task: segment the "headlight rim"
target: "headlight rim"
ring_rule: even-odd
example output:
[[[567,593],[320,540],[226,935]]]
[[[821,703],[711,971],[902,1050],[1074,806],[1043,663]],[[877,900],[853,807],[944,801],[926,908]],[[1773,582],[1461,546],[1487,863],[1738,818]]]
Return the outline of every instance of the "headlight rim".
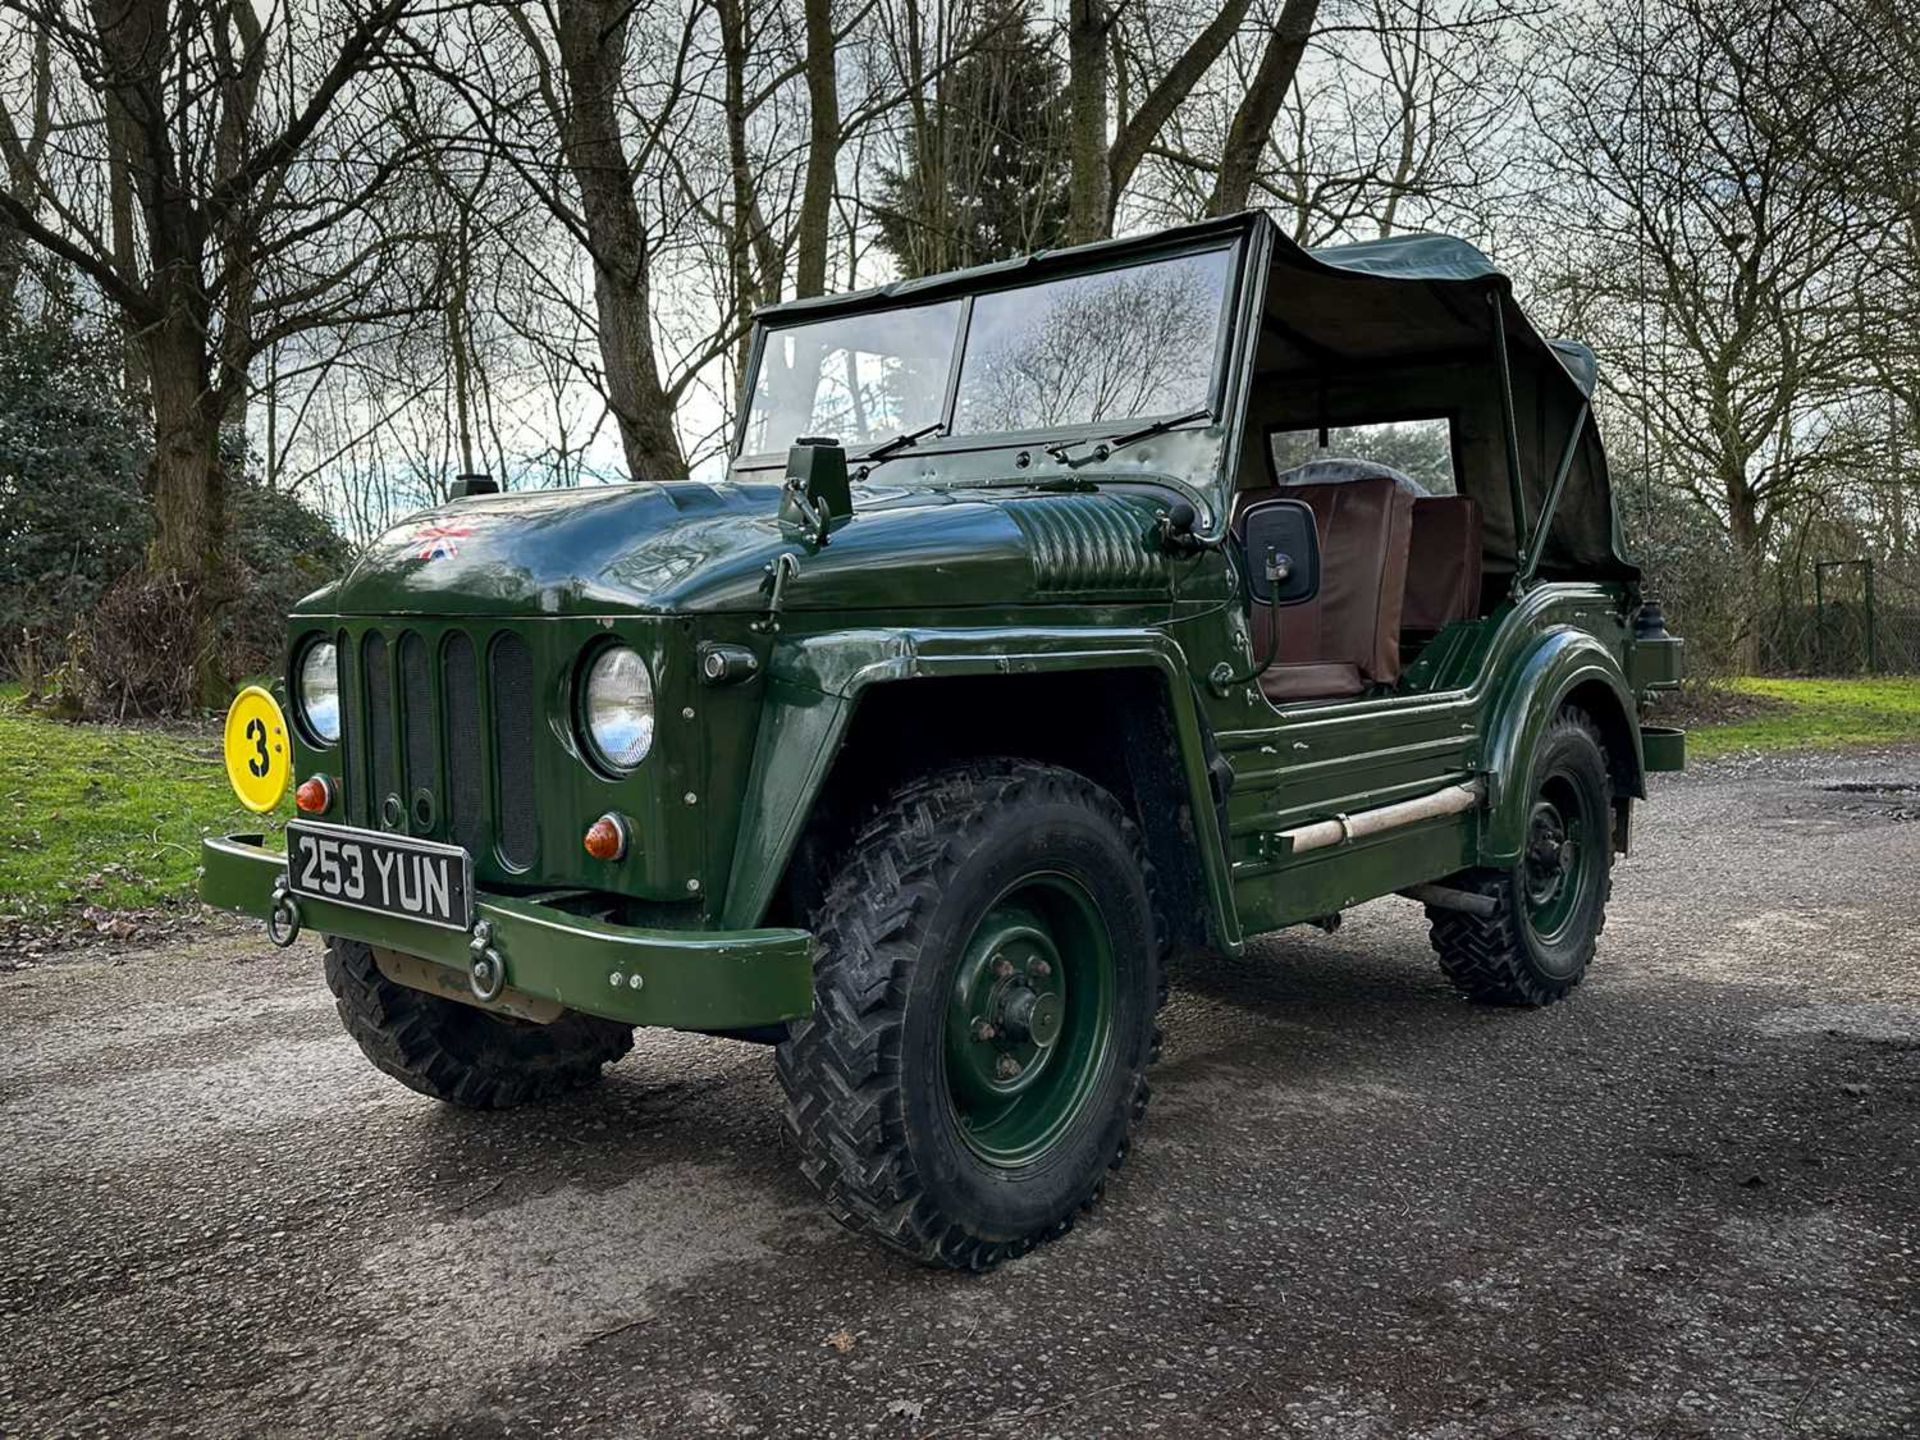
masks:
[[[658,728],[658,688],[653,668],[640,648],[623,639],[609,638],[581,656],[574,691],[575,732],[582,754],[592,769],[609,779],[624,779],[636,773],[652,754]],[[604,662],[622,651],[632,655],[643,678],[649,718],[652,722],[648,727],[645,742],[631,760],[622,760],[611,754],[594,732],[591,718],[590,701],[595,676]]]
[[[291,707],[303,738],[316,749],[330,750],[340,745],[344,726],[344,698],[341,667],[341,648],[334,636],[324,632],[316,632],[301,642],[295,649],[289,686],[293,703]],[[333,693],[335,716],[333,733],[329,736],[314,720],[306,683],[308,666],[317,651],[324,647],[333,654]]]

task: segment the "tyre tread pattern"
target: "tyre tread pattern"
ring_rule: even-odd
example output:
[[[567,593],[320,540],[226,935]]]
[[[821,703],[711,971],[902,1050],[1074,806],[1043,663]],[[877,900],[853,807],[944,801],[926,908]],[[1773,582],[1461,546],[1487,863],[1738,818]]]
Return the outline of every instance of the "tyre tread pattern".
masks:
[[[1578,986],[1595,954],[1611,891],[1611,863],[1600,870],[1596,924],[1582,942],[1582,951],[1571,974],[1561,979],[1543,975],[1529,961],[1521,918],[1524,901],[1511,870],[1478,869],[1449,879],[1449,886],[1495,899],[1500,905],[1494,916],[1484,917],[1457,910],[1427,906],[1431,944],[1448,979],[1463,996],[1478,1003],[1539,1008],[1558,1002]],[[1583,733],[1604,757],[1604,742],[1594,722],[1580,709],[1569,707],[1559,716],[1540,743],[1544,746],[1569,729]],[[1602,801],[1611,806],[1611,786],[1603,792]]]
[[[381,972],[368,945],[330,935],[326,938],[325,975],[345,1029],[377,1068],[424,1095],[466,1108],[499,1109],[554,1098],[597,1082],[605,1065],[621,1059],[632,1047],[632,1026],[571,1011],[545,1026],[500,1019],[480,1009],[396,983]]]
[[[1122,1166],[1151,1098],[1144,1071],[1158,1056],[1162,1039],[1155,1023],[1134,1063],[1131,1097],[1119,1140],[1105,1168],[1066,1215],[1040,1231],[1003,1241],[976,1236],[941,1211],[922,1187],[909,1151],[897,1084],[905,999],[918,952],[916,930],[942,895],[947,873],[992,812],[1034,797],[1086,806],[1121,832],[1146,885],[1153,920],[1152,991],[1154,1008],[1164,1002],[1164,927],[1155,907],[1153,876],[1139,829],[1109,793],[1071,770],[1019,760],[975,760],[909,781],[864,822],[815,922],[815,1016],[797,1024],[777,1055],[777,1072],[788,1097],[787,1123],[800,1154],[801,1169],[837,1221],[925,1264],[985,1270],[1069,1231],[1077,1217],[1101,1199],[1108,1174]]]

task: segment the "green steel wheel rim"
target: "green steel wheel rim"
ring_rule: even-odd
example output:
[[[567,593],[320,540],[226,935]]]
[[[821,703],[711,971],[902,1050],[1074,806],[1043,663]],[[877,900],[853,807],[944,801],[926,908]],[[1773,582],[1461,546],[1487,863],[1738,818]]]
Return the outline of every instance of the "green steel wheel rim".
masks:
[[[1027,877],[1006,890],[987,910],[967,942],[949,992],[943,1057],[945,1087],[957,1132],[971,1153],[996,1168],[1028,1165],[1049,1153],[1086,1109],[1113,1042],[1116,967],[1111,935],[1091,895],[1076,881],[1060,874]]]
[[[1596,882],[1594,865],[1605,860],[1592,843],[1592,802],[1577,783],[1566,775],[1552,775],[1544,782],[1530,813],[1527,843],[1521,869],[1527,922],[1542,944],[1555,945],[1583,911]]]

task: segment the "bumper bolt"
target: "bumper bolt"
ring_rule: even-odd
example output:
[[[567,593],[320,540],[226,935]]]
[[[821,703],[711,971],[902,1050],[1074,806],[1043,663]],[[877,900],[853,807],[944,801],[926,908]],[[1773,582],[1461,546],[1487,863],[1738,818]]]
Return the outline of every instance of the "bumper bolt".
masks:
[[[610,985],[615,988],[619,988],[623,986],[625,982],[625,978],[621,972],[615,971],[610,974],[609,979]]]
[[[633,990],[640,990],[644,985],[644,978],[641,974],[636,972],[630,978],[628,983]]]

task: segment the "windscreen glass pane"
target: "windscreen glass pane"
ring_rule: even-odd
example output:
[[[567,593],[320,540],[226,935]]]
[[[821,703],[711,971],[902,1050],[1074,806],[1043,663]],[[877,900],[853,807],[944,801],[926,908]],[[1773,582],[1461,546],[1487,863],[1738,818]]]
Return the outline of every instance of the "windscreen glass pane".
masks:
[[[767,333],[747,419],[744,454],[780,453],[801,436],[829,436],[850,447],[877,443],[941,420],[961,309],[958,300],[784,327]]]
[[[1221,250],[982,295],[975,302],[960,377],[955,432],[965,434],[1031,430],[1094,422],[1160,418],[1191,412],[1209,404],[1231,253]]]

